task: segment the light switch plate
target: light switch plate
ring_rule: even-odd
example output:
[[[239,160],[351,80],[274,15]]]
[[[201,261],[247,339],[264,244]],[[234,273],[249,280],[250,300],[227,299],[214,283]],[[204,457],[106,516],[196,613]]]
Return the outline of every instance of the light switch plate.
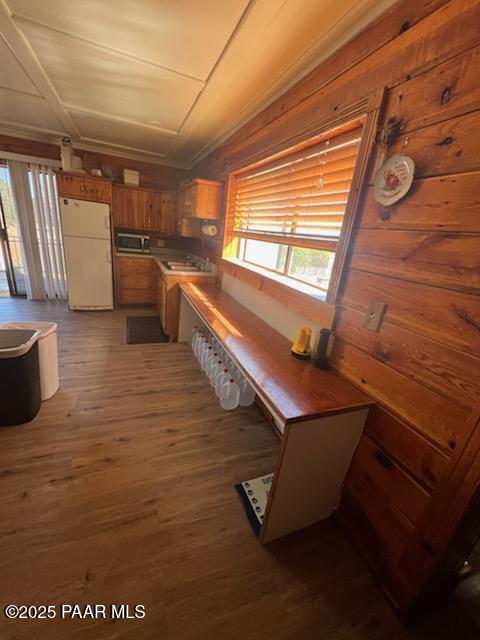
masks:
[[[388,304],[380,301],[372,300],[369,304],[365,317],[364,322],[364,327],[374,332],[379,332]]]

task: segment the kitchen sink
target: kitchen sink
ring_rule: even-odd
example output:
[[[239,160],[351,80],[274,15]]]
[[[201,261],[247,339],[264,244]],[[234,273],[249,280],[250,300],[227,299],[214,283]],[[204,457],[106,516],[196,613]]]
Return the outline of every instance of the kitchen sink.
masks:
[[[199,267],[193,263],[188,261],[163,261],[163,265],[164,264],[168,270],[175,271],[187,271],[198,272],[202,270]]]

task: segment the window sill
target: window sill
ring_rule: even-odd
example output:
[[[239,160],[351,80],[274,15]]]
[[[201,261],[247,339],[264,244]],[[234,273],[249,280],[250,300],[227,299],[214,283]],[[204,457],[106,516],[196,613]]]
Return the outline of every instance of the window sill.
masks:
[[[284,304],[294,311],[317,323],[326,328],[331,328],[335,316],[336,306],[326,301],[326,293],[309,285],[272,272],[263,268],[248,264],[235,258],[227,258],[223,257],[221,269],[230,275],[241,280]]]
[[[250,264],[234,258],[222,258],[225,260],[237,266],[252,272],[260,274],[263,277],[273,280],[316,299],[322,301],[326,301],[326,292],[307,284],[280,274],[278,274],[258,266]]]

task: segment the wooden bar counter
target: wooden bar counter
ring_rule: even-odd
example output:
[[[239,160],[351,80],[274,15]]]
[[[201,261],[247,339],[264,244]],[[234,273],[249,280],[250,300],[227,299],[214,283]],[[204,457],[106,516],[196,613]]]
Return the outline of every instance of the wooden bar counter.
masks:
[[[241,368],[249,379],[286,423],[295,422],[352,410],[371,405],[371,401],[368,397],[331,369],[318,369],[310,361],[306,362],[293,358],[290,353],[291,346],[289,341],[217,286],[207,284],[181,283],[181,290],[199,315]]]
[[[206,284],[182,283],[180,287],[182,291],[179,328],[179,341],[189,341],[193,327],[203,325],[216,336],[239,368],[250,381],[262,403],[271,414],[278,430],[282,435],[282,443],[259,539],[265,543],[331,515],[340,495],[341,487],[362,432],[368,411],[373,401],[331,369],[318,370],[312,363],[295,359],[290,355],[290,342],[216,285]]]

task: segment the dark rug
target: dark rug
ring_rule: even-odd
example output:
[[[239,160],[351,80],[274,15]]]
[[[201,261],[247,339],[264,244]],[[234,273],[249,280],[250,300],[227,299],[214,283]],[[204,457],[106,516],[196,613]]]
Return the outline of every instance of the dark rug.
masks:
[[[158,343],[168,342],[169,338],[163,331],[162,325],[158,316],[127,316],[127,344]]]

